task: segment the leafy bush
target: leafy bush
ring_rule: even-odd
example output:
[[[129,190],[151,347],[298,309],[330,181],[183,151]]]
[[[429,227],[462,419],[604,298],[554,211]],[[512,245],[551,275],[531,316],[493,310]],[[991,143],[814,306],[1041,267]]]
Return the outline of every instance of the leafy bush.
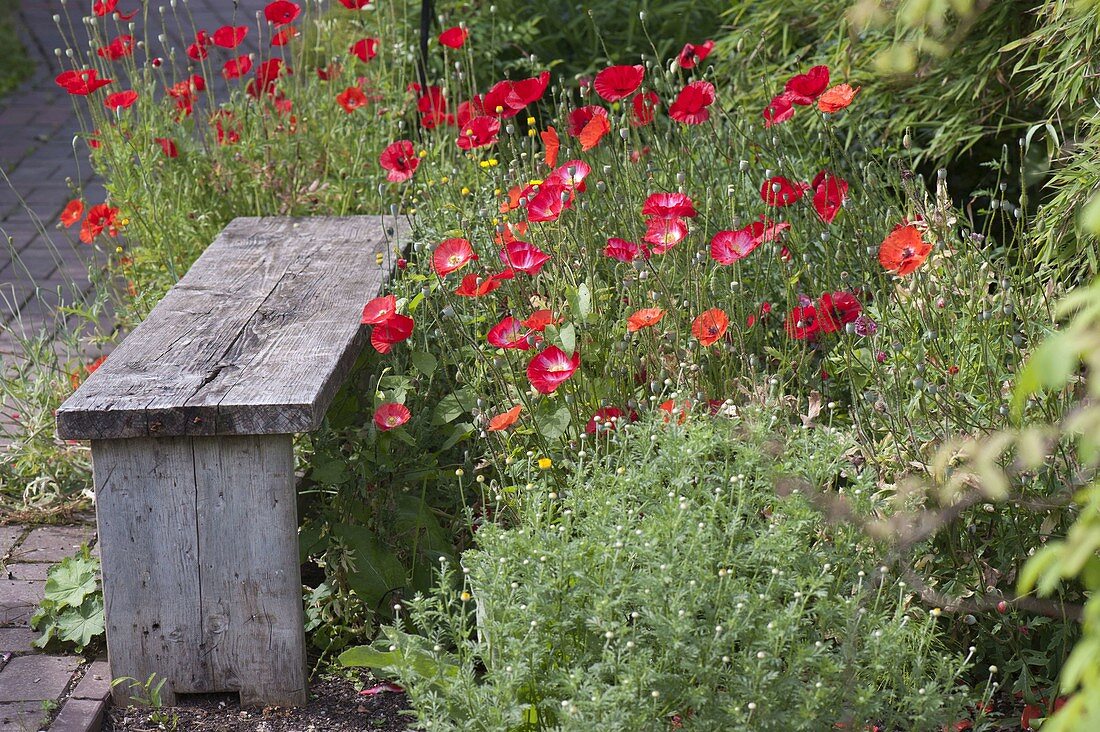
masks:
[[[31,619],[31,627],[44,634],[33,643],[36,647],[45,648],[54,642],[71,644],[78,653],[94,642],[103,638],[105,631],[104,603],[100,579],[100,563],[84,545],[78,554],[67,558],[49,568],[44,591],[44,599]]]

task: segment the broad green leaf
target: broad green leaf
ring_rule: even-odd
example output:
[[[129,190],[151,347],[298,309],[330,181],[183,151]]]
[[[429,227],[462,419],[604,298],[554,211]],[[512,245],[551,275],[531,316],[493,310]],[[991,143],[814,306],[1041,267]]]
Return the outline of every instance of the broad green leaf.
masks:
[[[333,527],[333,533],[341,539],[354,553],[355,571],[349,574],[348,583],[355,592],[371,607],[378,607],[386,594],[405,583],[406,579],[404,567],[393,553],[384,548],[374,533],[365,527],[340,524]]]
[[[346,481],[350,473],[344,458],[318,453],[314,458],[312,469],[310,475],[314,481],[325,484],[338,484]]]
[[[58,616],[57,623],[59,640],[74,643],[78,652],[83,650],[93,639],[105,633],[105,624],[104,607],[102,595],[97,594],[86,598],[79,608],[71,608],[66,610]]]
[[[552,412],[541,412],[536,415],[536,424],[538,425],[539,433],[547,440],[552,440],[556,439],[565,433],[569,425],[571,418],[570,412],[567,407],[564,406]]]
[[[463,414],[469,412],[476,404],[476,396],[469,389],[461,389],[444,397],[437,405],[433,415],[432,424],[439,425],[451,422]]]
[[[432,354],[422,351],[413,351],[410,357],[414,367],[426,376],[430,376],[437,368],[437,360]]]
[[[1066,384],[1073,372],[1078,360],[1072,331],[1067,330],[1049,337],[1032,354],[1018,376],[1012,402],[1012,409],[1018,417],[1023,404],[1029,396],[1041,390],[1062,388]]]
[[[446,450],[452,447],[459,442],[471,435],[474,431],[474,426],[470,423],[463,422],[454,425],[449,436],[440,447],[440,451]]]
[[[95,566],[93,562],[77,557],[68,557],[49,571],[44,591],[45,597],[61,606],[76,608],[81,606],[86,597],[96,592],[97,588]]]
[[[567,323],[559,330],[559,342],[563,350],[567,355],[573,353],[576,349],[576,335],[575,328],[572,323]]]

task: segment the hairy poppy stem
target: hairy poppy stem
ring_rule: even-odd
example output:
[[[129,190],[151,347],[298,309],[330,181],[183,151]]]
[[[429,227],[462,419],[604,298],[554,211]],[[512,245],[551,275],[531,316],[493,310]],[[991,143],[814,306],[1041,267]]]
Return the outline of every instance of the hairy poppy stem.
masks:
[[[433,0],[421,0],[419,47],[419,56],[417,70],[422,94],[428,94],[427,65],[428,45],[431,21],[434,10]],[[418,124],[418,130],[422,130],[423,126]]]

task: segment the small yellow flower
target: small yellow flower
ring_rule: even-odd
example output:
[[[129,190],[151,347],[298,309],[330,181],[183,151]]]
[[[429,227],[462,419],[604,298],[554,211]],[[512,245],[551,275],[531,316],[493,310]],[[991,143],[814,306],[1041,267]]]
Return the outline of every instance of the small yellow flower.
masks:
[[[499,224],[501,222],[500,221],[498,217],[494,217],[492,220],[492,224],[495,226]]]
[[[122,218],[120,224],[124,227],[129,225],[130,221],[128,218]]]
[[[536,121],[534,117],[530,116],[529,115],[526,119],[526,123],[529,125],[534,125]]]
[[[467,602],[473,598],[469,592],[464,591],[460,594],[460,598],[463,602]]]
[[[485,160],[486,161],[481,161],[479,162],[479,166],[484,169],[488,168],[490,164],[489,161]]]
[[[541,185],[544,181],[541,179],[530,179],[529,184],[533,186],[537,185]]]
[[[552,465],[552,460],[548,457],[543,457],[538,460],[538,467],[543,470],[549,469]]]
[[[495,188],[494,191],[494,195],[496,195],[498,196],[502,194],[502,189],[498,188]]]
[[[536,129],[529,129],[527,132],[527,136],[532,137],[534,137],[536,133]]]
[[[421,150],[418,154],[420,158],[426,158],[428,154],[426,150]]]
[[[470,194],[470,190],[469,188],[464,186],[463,188],[462,186],[460,193],[465,196]]]
[[[124,252],[123,247],[119,246],[117,246],[116,249],[116,253],[120,254]]]
[[[503,106],[497,105],[495,109],[495,112],[499,114],[503,112],[504,110]]]
[[[499,163],[498,159],[494,158],[491,158],[487,161],[490,167],[496,167]]]
[[[376,264],[380,266],[382,265],[384,261],[384,257],[383,253],[379,252],[375,254]]]
[[[440,184],[445,184],[449,182],[449,177],[447,176],[442,176],[440,180]]]

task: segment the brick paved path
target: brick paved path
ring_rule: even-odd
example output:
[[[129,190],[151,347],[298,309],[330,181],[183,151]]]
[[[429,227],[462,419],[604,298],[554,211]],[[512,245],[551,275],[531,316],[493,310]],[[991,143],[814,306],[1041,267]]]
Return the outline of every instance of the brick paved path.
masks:
[[[0,178],[0,324],[19,324],[28,335],[55,322],[52,309],[60,302],[78,302],[87,288],[86,261],[90,248],[75,244],[55,227],[60,211],[74,195],[67,179],[92,202],[104,201],[105,189],[92,177],[84,145],[71,144],[79,129],[71,98],[52,81],[60,69],[53,49],[65,47],[51,16],[64,13],[60,0],[22,0],[19,18],[27,48],[37,67],[34,75],[17,91],[0,101],[0,166],[11,184]],[[62,527],[0,526],[0,732],[38,730],[52,717],[51,732],[98,730],[110,678],[104,661],[88,662],[80,656],[39,654],[29,645],[35,636],[27,624],[41,597],[49,564],[73,553],[82,541],[93,539],[93,524]],[[264,7],[266,0],[191,0],[189,6],[196,25],[211,31],[226,23],[254,25],[255,13]],[[18,356],[15,344],[6,335],[0,336],[0,360]],[[90,8],[91,0],[69,0],[70,7]],[[138,0],[122,0],[120,10],[133,10]],[[52,705],[62,701],[59,713]]]

